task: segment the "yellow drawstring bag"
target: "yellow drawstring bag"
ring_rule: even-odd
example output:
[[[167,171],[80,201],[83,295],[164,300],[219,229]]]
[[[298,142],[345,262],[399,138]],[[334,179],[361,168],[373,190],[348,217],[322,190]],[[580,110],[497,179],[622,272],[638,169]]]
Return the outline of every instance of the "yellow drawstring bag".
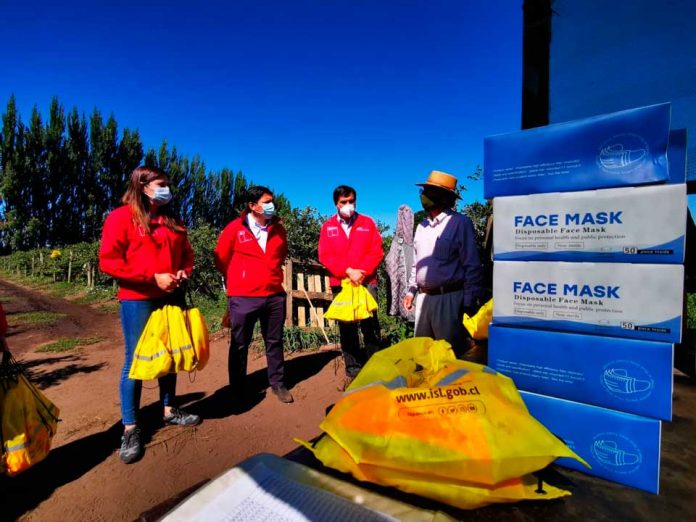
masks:
[[[190,308],[184,311],[184,315],[186,319],[187,327],[192,343],[196,362],[195,369],[202,370],[208,362],[210,353],[209,342],[209,334],[207,325],[204,317],[198,308]]]
[[[129,379],[144,380],[150,380],[165,376],[173,367],[173,360],[171,352],[168,348],[169,334],[166,311],[162,307],[152,312],[140,337],[135,350],[129,374]]]
[[[196,361],[192,338],[189,331],[185,313],[180,306],[166,305],[163,308],[166,318],[168,329],[168,338],[167,347],[171,354],[173,361],[173,366],[172,371],[177,373],[182,370],[187,372],[192,371],[196,368]]]
[[[371,317],[373,313],[378,308],[378,304],[365,287],[361,285],[354,285],[349,278],[344,278],[341,284],[342,289],[335,297],[324,316],[325,318],[336,320],[343,322],[356,322]]]
[[[431,475],[423,475],[392,468],[355,463],[348,453],[328,435],[324,435],[313,445],[298,439],[295,440],[309,449],[324,465],[352,475],[359,480],[397,488],[403,491],[432,499],[463,509],[473,509],[495,503],[508,503],[523,500],[550,500],[570,495],[570,492],[557,488],[546,483],[540,484],[538,479],[531,475],[511,479],[494,486],[487,486],[459,480],[442,479]]]
[[[512,380],[483,365],[456,360],[447,342],[423,338],[415,338],[379,352],[373,356],[321,424],[321,429],[333,438],[357,464],[369,464],[442,479],[459,480],[464,476],[468,482],[487,485],[494,485],[541,469],[560,456],[574,458],[584,463],[578,456],[529,414]]]
[[[473,317],[469,317],[469,315],[465,313],[463,316],[463,324],[473,339],[478,340],[488,339],[488,326],[492,319],[493,305],[493,299],[491,299],[483,305]]]
[[[56,434],[59,417],[59,409],[38,390],[27,378],[14,360],[10,359],[9,364],[3,363],[2,378],[0,378],[0,425],[2,445],[2,458],[0,462],[0,471],[12,476],[22,472],[46,457],[50,450],[52,438]],[[15,374],[8,376],[8,369],[13,370]]]
[[[193,308],[184,311],[180,306],[166,305],[161,308],[153,311],[138,341],[128,378],[140,380],[150,380],[159,378],[171,372],[200,370],[206,364],[209,357],[209,343],[207,325],[199,309]]]

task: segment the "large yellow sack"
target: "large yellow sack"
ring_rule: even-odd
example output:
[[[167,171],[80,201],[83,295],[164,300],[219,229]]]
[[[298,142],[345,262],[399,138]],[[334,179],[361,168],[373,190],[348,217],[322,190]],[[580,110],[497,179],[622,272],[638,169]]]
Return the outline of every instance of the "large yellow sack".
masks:
[[[478,340],[488,339],[488,328],[492,319],[493,305],[493,299],[491,299],[478,310],[476,314],[472,317],[465,313],[463,316],[463,324],[473,339]]]
[[[373,313],[378,308],[378,304],[365,287],[361,285],[354,285],[348,277],[342,280],[342,289],[335,297],[324,316],[327,319],[331,319],[346,322],[353,322],[362,320],[371,317]]]
[[[384,467],[355,463],[347,452],[328,435],[324,435],[314,446],[301,440],[296,440],[309,449],[324,465],[352,475],[359,480],[394,487],[406,492],[415,494],[442,502],[463,509],[472,509],[495,503],[507,503],[525,500],[550,500],[570,495],[569,492],[544,483],[540,485],[538,480],[532,475],[511,479],[494,486],[487,486],[458,480],[444,479]]]
[[[351,457],[358,465],[367,464],[435,477],[492,485],[528,474],[546,466],[558,457],[573,458],[585,462],[529,414],[512,380],[483,365],[456,360],[447,342],[422,338],[414,338],[377,353],[368,362],[352,384],[320,425]]]
[[[2,445],[2,458],[0,462],[0,470],[11,476],[18,474],[45,458],[49,452],[52,439],[57,430],[57,423],[59,419],[59,409],[40,392],[34,385],[29,382],[23,374],[18,374],[15,382],[11,383],[4,379],[0,386],[0,425]]]
[[[405,340],[391,347],[376,352],[363,367],[351,384],[348,389],[355,389],[363,386],[380,382],[391,382],[397,380],[407,387],[414,387],[420,385],[426,377],[426,373],[438,370],[448,362],[457,360],[449,343],[445,341],[436,341],[430,338],[418,337]]]

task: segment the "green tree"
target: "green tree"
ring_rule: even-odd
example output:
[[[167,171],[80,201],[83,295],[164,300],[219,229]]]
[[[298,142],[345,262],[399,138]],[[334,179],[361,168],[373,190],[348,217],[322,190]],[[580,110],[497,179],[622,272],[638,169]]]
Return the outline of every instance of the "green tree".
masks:
[[[320,231],[325,218],[313,207],[293,208],[288,205],[280,209],[279,214],[287,231],[288,238],[289,256],[302,261],[306,261],[310,260],[314,261],[318,261],[318,254],[317,250]]]
[[[62,215],[58,226],[64,230],[65,243],[69,244],[88,239],[87,214],[89,203],[89,186],[94,183],[90,168],[89,139],[86,119],[84,115],[80,115],[75,106],[67,117],[67,137],[65,143],[65,149],[66,163],[63,192],[65,199],[62,205],[65,211]]]
[[[2,129],[0,132],[0,177],[8,163],[16,163],[17,133],[18,126],[21,122],[17,113],[15,96],[11,95],[6,106],[6,110],[2,116]]]
[[[27,185],[28,189],[27,198],[25,202],[29,208],[30,222],[26,222],[26,240],[29,247],[46,246],[49,203],[47,189],[49,182],[47,163],[46,134],[42,119],[37,106],[33,106],[29,127],[25,135],[25,166],[23,183]]]
[[[117,158],[117,165],[115,168],[119,174],[118,179],[113,181],[111,207],[113,208],[119,205],[121,198],[127,187],[130,177],[131,172],[142,163],[143,155],[143,145],[137,130],[132,131],[128,128],[125,128],[121,139],[118,145]]]
[[[61,244],[65,242],[66,230],[59,225],[64,221],[63,214],[73,211],[65,203],[67,199],[66,193],[70,189],[65,185],[66,162],[65,134],[66,126],[65,112],[57,97],[53,97],[49,111],[49,120],[45,135],[46,159],[46,166],[47,170],[44,188],[48,202],[44,223],[47,229],[46,244]]]

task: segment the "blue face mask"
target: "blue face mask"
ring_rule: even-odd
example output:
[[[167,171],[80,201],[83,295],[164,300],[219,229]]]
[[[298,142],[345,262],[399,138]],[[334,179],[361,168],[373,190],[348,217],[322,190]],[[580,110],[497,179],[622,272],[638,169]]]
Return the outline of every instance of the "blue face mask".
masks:
[[[268,202],[270,203],[265,203],[261,204],[261,206],[263,210],[262,215],[263,213],[263,216],[269,219],[275,215],[275,207],[273,202]]]
[[[159,206],[165,205],[171,201],[172,197],[171,191],[168,186],[163,187],[155,187],[153,190],[153,196],[151,196],[151,202]]]

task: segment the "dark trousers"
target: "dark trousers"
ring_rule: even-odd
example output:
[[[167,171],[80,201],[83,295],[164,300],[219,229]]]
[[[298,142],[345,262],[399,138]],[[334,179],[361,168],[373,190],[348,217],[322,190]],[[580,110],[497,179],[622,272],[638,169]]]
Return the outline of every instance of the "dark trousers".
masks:
[[[262,297],[230,297],[228,301],[231,330],[230,348],[228,362],[228,372],[230,385],[242,391],[246,375],[249,345],[252,341],[255,323],[259,319],[266,352],[268,377],[270,387],[276,387],[284,384],[283,329],[285,314],[286,293]]]
[[[379,320],[376,311],[372,317],[355,323],[342,322],[338,321],[340,340],[345,365],[346,375],[352,377],[356,376],[370,357],[377,351],[381,349],[381,340]],[[377,284],[371,284],[366,287],[375,299],[377,299]],[[342,287],[335,286],[331,288],[334,295],[341,291]],[[364,344],[364,350],[361,346],[358,329],[362,332]]]

